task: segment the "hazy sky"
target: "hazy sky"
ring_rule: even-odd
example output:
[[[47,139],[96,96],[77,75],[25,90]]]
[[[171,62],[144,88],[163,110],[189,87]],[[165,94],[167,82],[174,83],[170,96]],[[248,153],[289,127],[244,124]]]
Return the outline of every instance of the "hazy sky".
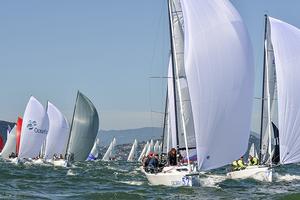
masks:
[[[22,115],[29,97],[33,95],[45,105],[48,99],[54,104],[71,120],[76,94],[78,89],[88,96],[95,105],[99,112],[101,129],[123,129],[150,126],[162,126],[162,115],[153,111],[163,112],[166,86],[165,79],[151,79],[150,76],[161,76],[166,75],[169,50],[169,39],[166,0],[127,0],[91,0],[87,1],[71,0],[60,1],[56,0],[49,1],[29,0],[25,1],[16,0],[14,1],[0,1],[0,64],[1,74],[0,83],[1,89],[0,120],[16,121],[17,115]],[[256,77],[255,97],[261,96],[261,78],[263,51],[264,13],[300,27],[300,0],[233,0],[231,1],[240,13],[248,27],[254,49]],[[258,131],[258,117],[260,110],[260,102],[254,102],[253,130]]]

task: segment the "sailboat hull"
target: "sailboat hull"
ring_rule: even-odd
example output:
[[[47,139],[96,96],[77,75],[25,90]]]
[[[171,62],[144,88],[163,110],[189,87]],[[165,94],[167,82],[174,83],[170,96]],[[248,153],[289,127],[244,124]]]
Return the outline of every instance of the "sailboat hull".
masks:
[[[269,167],[263,166],[249,166],[245,168],[245,169],[237,171],[234,171],[227,173],[227,177],[233,179],[246,179],[250,178],[261,181],[266,182],[272,182],[273,178],[273,169]]]
[[[156,173],[146,173],[142,166],[141,168],[142,172],[146,175],[146,177],[151,185],[161,185],[177,187],[182,186],[190,186],[188,187],[195,186],[199,186],[200,184],[199,178],[199,174],[195,173],[196,174],[192,174],[187,171],[187,167],[183,167],[171,166],[169,167],[165,167],[162,172]]]

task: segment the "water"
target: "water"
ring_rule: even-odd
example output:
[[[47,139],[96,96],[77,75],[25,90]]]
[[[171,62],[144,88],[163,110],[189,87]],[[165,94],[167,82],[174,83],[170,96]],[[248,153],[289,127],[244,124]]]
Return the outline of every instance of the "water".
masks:
[[[0,198],[3,199],[132,199],[136,200],[141,199],[237,199],[300,199],[300,166],[296,165],[292,165],[281,167],[277,169],[277,179],[272,183],[264,183],[252,180],[244,180],[240,181],[232,180],[227,180],[224,174],[225,170],[221,169],[209,174],[201,180],[202,186],[195,188],[185,188],[187,187],[176,188],[161,186],[150,186],[144,176],[138,169],[138,163],[127,163],[126,161],[106,162],[99,161],[95,162],[81,162],[70,168],[54,167],[50,165],[17,165],[0,160]]]

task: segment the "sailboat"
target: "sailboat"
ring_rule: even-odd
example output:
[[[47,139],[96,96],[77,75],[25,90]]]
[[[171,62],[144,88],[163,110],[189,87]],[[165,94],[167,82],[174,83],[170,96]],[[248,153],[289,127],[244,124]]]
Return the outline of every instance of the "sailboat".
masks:
[[[264,181],[272,182],[276,166],[281,165],[300,162],[300,134],[299,130],[300,124],[298,115],[300,106],[300,98],[299,94],[300,86],[300,75],[299,66],[300,60],[299,56],[300,48],[300,30],[292,25],[271,17],[265,15],[264,55],[263,81],[262,100],[261,126],[260,151],[259,155],[260,165],[256,167],[257,171],[254,169],[252,174],[248,167],[244,170],[232,173],[232,178],[252,178]]]
[[[233,159],[243,154],[247,149],[250,132],[250,126],[253,86],[254,68],[252,50],[249,37],[241,17],[228,0],[168,0],[170,33],[171,55],[169,71],[172,76],[168,76],[168,100],[171,134],[171,147],[176,149],[186,159],[186,163],[179,166],[166,166],[159,172],[155,174],[144,172],[151,185],[183,186],[199,185],[199,172],[218,168],[231,163]],[[190,163],[190,156],[196,156],[197,163]]]
[[[114,151],[116,143],[116,139],[114,137],[108,148],[102,159],[102,161],[106,161],[115,160],[115,149]]]
[[[44,150],[44,159],[51,162],[52,159],[55,154],[57,158],[64,156],[65,153],[68,140],[69,132],[70,134],[69,124],[66,118],[61,112],[55,105],[48,101],[47,104],[47,112],[49,119],[49,131],[47,137],[45,141]]]
[[[100,142],[99,138],[96,138],[96,140],[92,149],[87,159],[88,160],[90,161],[98,159],[99,154]]]
[[[128,157],[127,161],[134,161],[134,160],[137,155],[137,147],[138,143],[136,139],[135,139],[132,146],[131,150]]]
[[[71,162],[76,161],[85,161],[87,158],[94,144],[95,139],[98,133],[99,125],[99,120],[98,113],[95,107],[91,101],[84,95],[78,91],[75,105],[73,115],[69,136],[67,145],[66,149],[65,158],[67,160],[61,160],[63,159],[53,161],[54,166],[70,166]]]
[[[145,155],[149,145],[149,141],[147,141],[143,148],[141,153],[138,159],[139,162],[141,162]]]
[[[23,125],[21,131],[20,147],[18,157],[18,161],[22,162],[28,160],[26,159],[31,159],[35,158],[39,155],[41,147],[43,143],[47,136],[49,125],[49,121],[48,116],[44,107],[35,97],[31,96],[25,110],[23,118]]]
[[[7,136],[7,140],[4,146],[4,147],[1,152],[0,155],[3,159],[9,159],[9,157],[12,153],[16,154],[16,126],[14,126],[12,130],[9,132],[8,132]]]

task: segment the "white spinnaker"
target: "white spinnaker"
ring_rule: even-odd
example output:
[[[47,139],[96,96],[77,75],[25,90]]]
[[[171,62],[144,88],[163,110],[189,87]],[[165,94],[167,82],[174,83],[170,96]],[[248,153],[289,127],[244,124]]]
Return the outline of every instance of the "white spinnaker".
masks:
[[[116,140],[114,137],[108,148],[105,154],[102,159],[104,161],[109,161],[114,155],[114,149],[116,144]]]
[[[148,140],[146,144],[145,144],[143,149],[138,159],[138,161],[142,161],[143,158],[146,153],[147,150],[149,145],[149,144]]]
[[[66,147],[67,145],[69,134],[70,129],[69,128],[69,124],[67,120],[57,107],[50,102],[48,102],[47,108],[47,112],[49,119],[49,131],[47,135],[46,141],[45,154],[44,159],[50,159],[52,158],[55,153],[58,157],[61,153],[64,157]]]
[[[299,67],[300,63],[300,59],[299,55],[300,49],[300,30],[297,28],[289,24],[279,20],[269,17],[269,20],[271,28],[271,39],[273,47],[275,59],[276,73],[277,77],[278,99],[279,142],[280,144],[280,162],[283,164],[300,162],[300,85],[300,71]]]
[[[186,74],[190,93],[196,137],[197,157],[199,169],[206,170],[217,168],[230,163],[245,153],[247,149],[250,132],[251,111],[253,95],[254,77],[254,68],[252,48],[248,34],[244,24],[240,16],[228,0],[183,0],[182,3],[184,19],[185,37],[185,62]]]
[[[128,157],[127,161],[133,161],[136,156],[137,144],[138,146],[137,140],[135,139],[130,152]]]
[[[7,140],[3,149],[1,153],[1,157],[7,159],[8,159],[10,154],[12,153],[16,153],[16,127],[15,125],[9,134],[8,132],[7,139]]]
[[[19,156],[18,156],[20,159],[25,158],[33,158],[38,156],[41,149],[41,147],[47,135],[49,127],[49,120],[46,111],[41,103],[36,99],[32,96],[31,97],[26,107],[23,118],[23,123],[21,131],[21,139],[20,143]]]

